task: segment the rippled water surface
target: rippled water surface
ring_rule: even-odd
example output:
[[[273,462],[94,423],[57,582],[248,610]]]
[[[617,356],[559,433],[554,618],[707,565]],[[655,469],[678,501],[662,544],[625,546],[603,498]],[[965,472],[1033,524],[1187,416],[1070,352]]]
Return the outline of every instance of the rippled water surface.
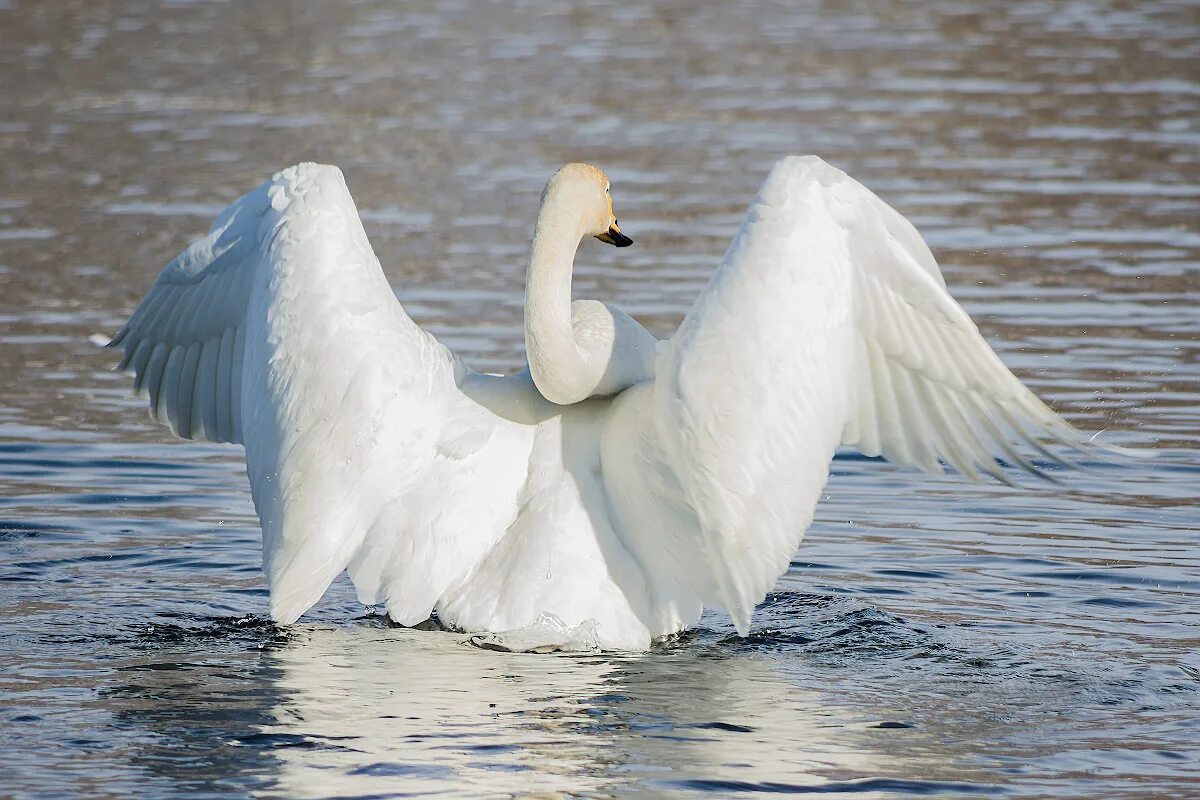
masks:
[[[749,796],[763,792],[891,796],[1200,797],[1200,228],[1200,17],[1193,2],[870,2],[589,4],[100,2],[0,0],[0,796],[27,797]],[[939,257],[951,287],[1007,362],[1071,420],[1116,442],[1156,444],[1160,455],[1014,487],[924,476],[844,453],[805,544],[743,641],[718,614],[663,651],[628,657],[513,655],[476,649],[453,633],[392,629],[357,605],[343,580],[302,623],[283,630],[266,621],[258,535],[237,448],[174,442],[153,424],[88,336],[117,329],[162,266],[224,205],[276,169],[304,158],[341,164],[392,283],[411,314],[482,368],[509,370],[520,364],[523,261],[540,187],[564,160],[589,159],[609,169],[622,222],[635,248],[582,248],[576,294],[614,301],[666,336],[702,286],[770,163],[789,152],[817,152],[865,182],[919,225]]]

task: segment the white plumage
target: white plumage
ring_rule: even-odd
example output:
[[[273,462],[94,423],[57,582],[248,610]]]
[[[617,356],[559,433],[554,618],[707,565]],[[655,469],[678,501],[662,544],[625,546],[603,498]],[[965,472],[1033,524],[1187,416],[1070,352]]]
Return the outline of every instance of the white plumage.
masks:
[[[1043,404],[1006,369],[947,290],[931,253],[911,224],[860,184],[816,157],[791,157],[774,166],[715,275],[672,338],[659,345],[627,316],[599,304],[570,306],[570,261],[582,236],[623,239],[612,215],[587,190],[604,174],[565,167],[548,186],[531,256],[526,323],[531,369],[508,378],[475,373],[407,316],[381,273],[339,169],[304,163],[281,172],[222,212],[210,232],[168,265],[115,341],[155,415],[181,437],[242,443],[262,529],[273,619],[290,624],[315,603],[340,571],[347,569],[364,604],[386,602],[392,619],[414,625],[436,611],[444,624],[520,642],[527,634],[615,649],[639,649],[695,623],[705,605],[724,607],[744,634],[754,608],[786,569],[810,521],[838,444],[935,472],[944,461],[974,479],[982,471],[1005,479],[995,455],[1036,472],[1012,443],[1040,447],[1037,438],[1084,448],[1083,436]]]

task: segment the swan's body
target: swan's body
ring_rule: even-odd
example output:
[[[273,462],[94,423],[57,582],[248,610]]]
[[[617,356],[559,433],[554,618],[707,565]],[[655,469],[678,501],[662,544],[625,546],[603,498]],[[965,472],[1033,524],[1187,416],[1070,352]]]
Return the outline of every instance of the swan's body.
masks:
[[[436,611],[444,624],[470,631],[512,632],[552,620],[606,648],[638,649],[695,623],[704,605],[724,606],[744,634],[755,605],[786,569],[810,520],[838,444],[940,472],[939,458],[973,477],[981,470],[1000,475],[993,451],[1033,470],[1008,443],[1041,436],[1078,445],[1082,436],[1039,401],[1004,367],[945,288],[934,259],[912,225],[859,184],[815,157],[785,159],[772,170],[718,271],[674,336],[660,347],[635,321],[598,303],[570,303],[570,262],[580,238],[616,228],[609,200],[602,217],[592,194],[548,188],[531,250],[526,321],[529,371],[509,378],[476,374],[407,316],[383,276],[338,169],[308,164],[287,169],[228,207],[209,233],[170,263],[116,340],[156,416],[182,437],[244,443],[252,494],[261,521],[273,619],[289,624],[314,604],[344,568],[365,604],[385,602],[393,620],[413,625]]]

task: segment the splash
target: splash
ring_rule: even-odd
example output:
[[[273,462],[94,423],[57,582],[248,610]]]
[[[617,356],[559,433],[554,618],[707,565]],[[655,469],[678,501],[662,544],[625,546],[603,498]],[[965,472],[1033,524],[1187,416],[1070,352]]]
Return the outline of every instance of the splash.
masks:
[[[471,644],[486,649],[510,652],[548,653],[553,652],[588,652],[600,650],[597,621],[590,618],[573,627],[566,624],[555,614],[543,612],[529,624],[509,631],[472,635],[469,640]]]

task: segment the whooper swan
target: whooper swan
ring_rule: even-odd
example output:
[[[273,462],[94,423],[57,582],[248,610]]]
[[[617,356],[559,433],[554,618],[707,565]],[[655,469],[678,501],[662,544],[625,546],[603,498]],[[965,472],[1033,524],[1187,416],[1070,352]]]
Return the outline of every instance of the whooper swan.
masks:
[[[624,246],[604,173],[588,165],[569,164],[553,176],[543,196],[528,264],[525,328],[529,370],[504,378],[475,372],[408,317],[384,277],[339,169],[307,163],[288,168],[226,208],[209,233],[170,262],[115,340],[137,389],[149,394],[151,413],[180,437],[244,444],[252,496],[260,519],[272,618],[291,624],[316,602],[338,574],[347,569],[363,604],[385,603],[393,621],[411,626],[436,613],[444,625],[507,640],[634,650],[695,624],[705,605],[725,608],[744,635],[754,608],[788,566],[811,519],[838,445],[938,473],[943,462],[974,479],[983,471],[1004,479],[997,457],[1036,472],[1013,444],[1040,447],[1039,439],[1086,449],[1084,436],[1043,404],[1004,366],[948,292],[933,256],[912,224],[867,189],[817,157],[785,158],[772,169],[715,274],[672,338],[659,343],[629,316],[600,303],[570,300],[575,249],[587,235]]]

